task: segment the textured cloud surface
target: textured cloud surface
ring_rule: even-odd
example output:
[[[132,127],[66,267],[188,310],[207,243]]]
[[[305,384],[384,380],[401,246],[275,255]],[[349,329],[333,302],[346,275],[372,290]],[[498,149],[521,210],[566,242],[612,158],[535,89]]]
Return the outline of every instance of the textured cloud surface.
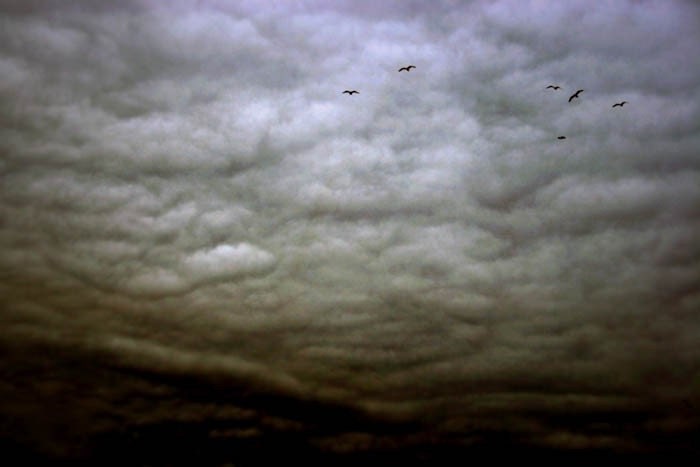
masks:
[[[700,8],[690,1],[547,2],[543,1],[231,2],[214,1],[45,2],[5,0],[0,3],[0,331],[0,433],[4,447],[39,456],[171,463],[203,448],[212,462],[257,463],[280,452],[316,459],[432,460],[456,453],[489,453],[502,446],[538,453],[650,454],[694,451],[700,424],[700,77]]]

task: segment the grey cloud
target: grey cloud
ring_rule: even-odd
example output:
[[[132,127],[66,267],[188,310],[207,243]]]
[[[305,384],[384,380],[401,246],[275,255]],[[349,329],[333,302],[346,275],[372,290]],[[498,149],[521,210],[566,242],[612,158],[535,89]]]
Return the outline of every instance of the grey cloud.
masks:
[[[212,463],[249,463],[254,454],[293,447],[300,456],[339,456],[353,462],[379,452],[438,459],[444,452],[488,452],[508,446],[533,453],[697,452],[690,441],[700,425],[697,410],[699,253],[698,96],[698,9],[688,2],[547,3],[539,2],[306,2],[180,2],[77,2],[65,8],[54,2],[4,2],[0,10],[0,309],[0,344],[9,357],[1,362],[0,407],[18,433],[1,432],[2,438],[41,455],[100,459],[105,451],[123,451],[125,462],[165,441],[177,459],[179,447],[209,446]],[[566,102],[572,89],[586,89],[579,100]],[[418,67],[406,74],[396,70],[410,62]],[[341,95],[345,88],[358,88],[360,95]],[[610,107],[621,99],[630,103],[620,110]],[[237,446],[239,459],[223,446]]]

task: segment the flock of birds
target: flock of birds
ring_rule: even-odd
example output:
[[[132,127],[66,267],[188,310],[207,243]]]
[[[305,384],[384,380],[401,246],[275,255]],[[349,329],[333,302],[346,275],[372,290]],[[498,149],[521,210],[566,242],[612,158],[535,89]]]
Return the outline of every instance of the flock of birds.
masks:
[[[416,68],[416,66],[414,65],[407,65],[409,66],[405,66],[398,69],[398,72],[407,71],[405,72],[410,72],[410,70]],[[355,94],[359,94],[360,93],[356,90],[345,90],[341,93],[351,95]]]
[[[575,99],[579,98],[581,93],[584,92],[584,89],[579,89],[573,94],[569,97],[568,102],[571,103]],[[407,71],[405,72],[410,72],[411,68],[412,69],[417,67],[413,65],[408,65],[398,69],[398,72]],[[341,93],[351,95],[355,94],[359,94],[359,91],[353,89],[351,90],[346,89]],[[544,89],[560,90],[562,86],[556,85],[549,85]],[[619,107],[623,107],[628,101],[622,101],[614,104],[611,108]],[[566,139],[566,136],[558,136],[557,139],[562,140]]]
[[[573,94],[569,97],[568,102],[572,102],[573,99],[577,99],[584,90],[580,89]],[[621,101],[621,102],[613,104],[612,108],[619,107],[623,107],[628,101]],[[558,90],[562,88],[557,85],[547,85],[546,89]],[[562,140],[566,139],[566,136],[558,136],[557,139]]]

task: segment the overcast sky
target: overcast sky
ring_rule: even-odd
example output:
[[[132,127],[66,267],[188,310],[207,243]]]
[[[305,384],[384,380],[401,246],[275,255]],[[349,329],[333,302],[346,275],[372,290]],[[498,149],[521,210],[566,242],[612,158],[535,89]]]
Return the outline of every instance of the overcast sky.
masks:
[[[220,461],[280,452],[341,456],[381,452],[427,456],[442,448],[462,452],[494,446],[553,451],[640,453],[692,449],[700,421],[700,4],[683,0],[529,1],[116,1],[1,0],[0,5],[0,367],[0,433],[7,447],[50,457],[122,456],[139,460],[159,440],[177,452],[178,446],[203,446]]]

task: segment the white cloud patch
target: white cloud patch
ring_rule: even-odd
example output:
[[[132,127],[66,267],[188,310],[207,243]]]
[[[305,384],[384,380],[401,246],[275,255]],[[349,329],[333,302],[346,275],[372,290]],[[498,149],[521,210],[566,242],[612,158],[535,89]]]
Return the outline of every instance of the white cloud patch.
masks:
[[[171,295],[179,295],[190,292],[198,287],[228,281],[236,281],[249,276],[258,276],[268,274],[274,269],[277,261],[274,255],[253,245],[245,243],[234,245],[219,245],[215,247],[198,251],[183,257],[181,261],[170,266],[148,267],[140,269],[138,273],[128,279],[125,284],[128,291],[139,296],[161,298]]]
[[[188,256],[183,260],[184,272],[199,280],[222,279],[248,274],[257,274],[269,272],[276,262],[275,258],[272,254],[253,245],[246,243],[235,245],[221,245],[206,251],[198,251]]]

